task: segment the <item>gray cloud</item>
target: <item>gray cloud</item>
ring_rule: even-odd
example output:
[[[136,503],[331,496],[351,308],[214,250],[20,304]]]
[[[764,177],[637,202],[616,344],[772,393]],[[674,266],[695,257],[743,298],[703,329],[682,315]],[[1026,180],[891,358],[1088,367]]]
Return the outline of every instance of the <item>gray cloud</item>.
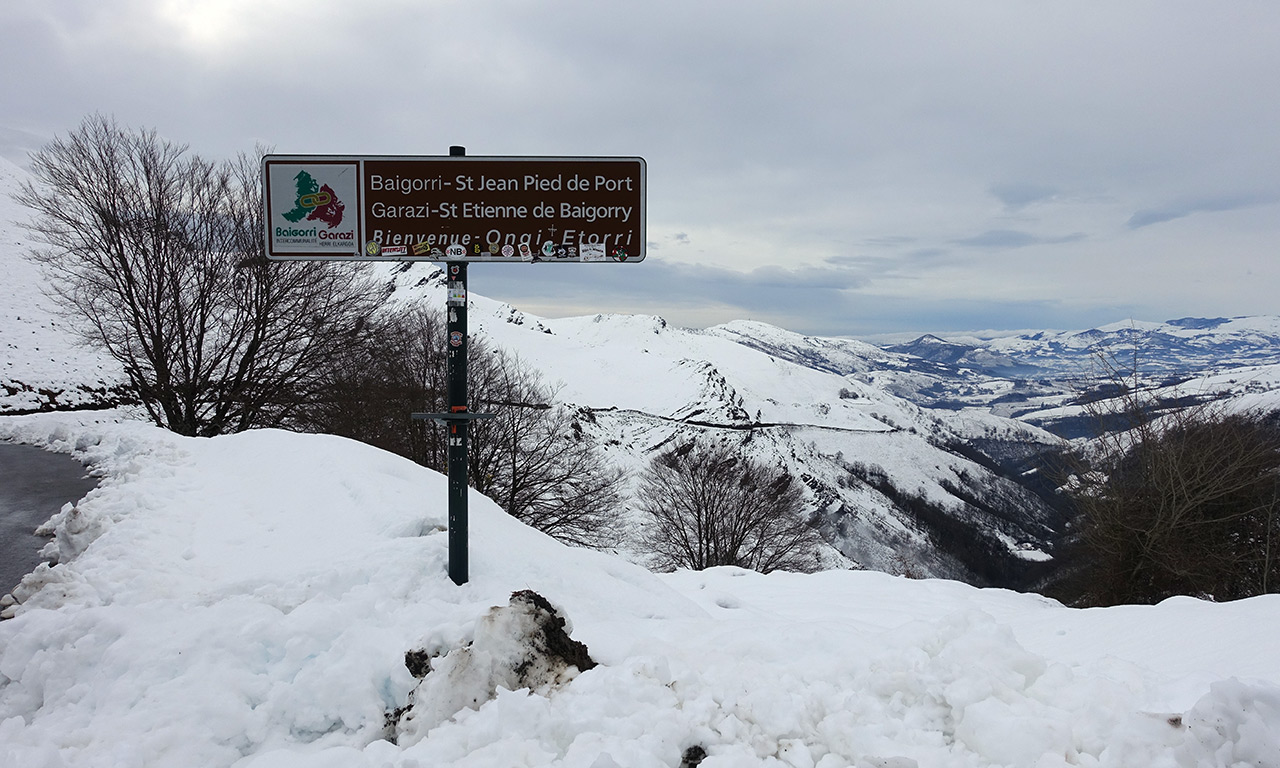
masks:
[[[483,295],[498,297],[520,306],[526,304],[559,305],[561,314],[590,314],[590,305],[603,312],[651,311],[655,305],[667,308],[657,314],[670,314],[678,323],[687,308],[708,305],[734,308],[742,316],[768,314],[798,318],[808,313],[829,314],[828,320],[844,315],[853,301],[847,293],[867,285],[866,279],[856,270],[837,268],[811,268],[789,269],[772,265],[745,272],[710,266],[648,259],[638,264],[564,265],[473,265],[472,289]],[[719,321],[733,319],[732,311]]]
[[[954,244],[980,248],[1000,249],[1019,248],[1035,245],[1058,244],[1078,242],[1086,238],[1083,233],[1074,233],[1062,236],[1045,237],[1035,235],[1022,231],[1000,229],[1002,230],[989,230],[974,236],[953,240]]]
[[[872,299],[876,291],[952,297],[959,318],[990,308],[984,326],[1025,325],[1051,295],[1062,316],[1122,308],[1120,316],[1142,316],[1142,307],[1170,316],[1280,311],[1280,298],[1263,298],[1280,232],[1276,198],[1236,199],[1220,190],[1272,190],[1280,173],[1280,103],[1271,97],[1270,73],[1280,70],[1280,3],[1237,4],[1228,15],[1209,2],[1165,5],[1100,4],[1076,15],[1033,4],[903,0],[893,3],[695,3],[661,0],[436,3],[309,1],[172,3],[161,0],[11,2],[0,30],[0,71],[21,74],[0,79],[1,127],[20,139],[16,155],[98,110],[222,158],[264,143],[288,153],[439,154],[460,143],[473,155],[642,155],[648,160],[648,239],[662,260],[614,273],[590,267],[536,270],[530,285],[569,302],[574,291],[608,311],[617,306],[758,312],[810,324],[874,324],[876,300],[890,318],[899,299]],[[1187,293],[1187,278],[1156,285],[1150,277],[1218,251],[1224,234],[1204,212],[1238,210],[1241,225],[1229,232],[1235,266]],[[1009,262],[1019,249],[1058,244],[1061,269],[1049,291]],[[541,296],[513,279],[496,277],[518,297]],[[1187,218],[1171,240],[1154,223]],[[1101,270],[1107,271],[1108,304],[1094,300]],[[935,318],[948,317],[944,300],[937,299]]]
[[[865,290],[869,283],[853,269],[784,270],[777,268],[756,270],[745,274],[714,267],[692,266],[647,260],[635,265],[547,265],[531,266],[477,264],[471,267],[470,286],[475,293],[503,299],[548,316],[567,316],[600,313],[658,314],[679,325],[700,326],[746,318],[771,322],[798,332],[825,335],[865,335],[890,332],[961,331],[989,328],[992,317],[1000,318],[999,328],[1082,328],[1096,325],[1092,317],[1127,317],[1125,307],[1094,304],[1084,309],[1055,299],[997,300],[887,296]]]
[[[1020,210],[1032,204],[1052,199],[1060,192],[1054,187],[1039,184],[1025,183],[1008,183],[991,185],[990,191],[1007,209],[1015,211]]]
[[[1145,209],[1135,212],[1125,224],[1130,230],[1187,217],[1197,213],[1208,213],[1229,211],[1275,203],[1280,197],[1274,194],[1258,194],[1254,193],[1211,197],[1155,209]]]

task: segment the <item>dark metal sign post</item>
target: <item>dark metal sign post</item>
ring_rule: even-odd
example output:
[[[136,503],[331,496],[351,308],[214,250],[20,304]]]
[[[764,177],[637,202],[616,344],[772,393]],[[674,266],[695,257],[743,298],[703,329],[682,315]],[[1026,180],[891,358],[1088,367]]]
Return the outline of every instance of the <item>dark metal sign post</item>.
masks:
[[[466,584],[469,578],[468,563],[468,440],[469,434],[467,378],[468,368],[467,294],[466,263],[450,262],[447,267],[449,287],[447,332],[450,346],[448,353],[448,389],[449,414],[446,418],[448,430],[448,481],[449,489],[448,512],[448,570],[451,580],[457,585]]]
[[[467,264],[474,261],[518,263],[638,263],[644,260],[646,240],[646,163],[640,157],[467,157],[463,147],[454,146],[448,157],[328,156],[269,155],[263,158],[265,253],[272,260],[425,261],[445,262],[447,274],[448,414],[412,414],[412,418],[437,420],[448,428],[448,576],[458,586],[468,582],[468,441],[470,421],[496,415],[468,411]]]
[[[447,388],[449,412],[440,414],[412,414],[413,419],[430,419],[443,423],[448,430],[448,572],[451,581],[460,586],[469,580],[468,538],[468,447],[469,425],[472,420],[495,417],[493,413],[473,413],[468,410],[467,374],[469,341],[467,327],[467,264],[463,262],[450,262],[446,264],[448,293],[447,304],[447,335],[449,347],[447,353]]]

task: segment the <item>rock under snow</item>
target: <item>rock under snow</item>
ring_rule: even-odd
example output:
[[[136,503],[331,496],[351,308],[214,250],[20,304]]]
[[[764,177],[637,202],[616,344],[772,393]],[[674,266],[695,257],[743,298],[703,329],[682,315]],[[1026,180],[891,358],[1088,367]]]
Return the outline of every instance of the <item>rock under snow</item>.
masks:
[[[410,705],[401,713],[396,728],[396,743],[407,745],[420,741],[429,730],[463,709],[476,709],[495,697],[499,688],[511,691],[526,689],[543,694],[569,682],[579,673],[596,667],[585,645],[570,638],[568,622],[547,599],[531,590],[513,592],[508,606],[496,606],[478,621],[472,642],[422,665],[424,651],[406,653],[406,665],[415,676],[426,675],[410,697]]]

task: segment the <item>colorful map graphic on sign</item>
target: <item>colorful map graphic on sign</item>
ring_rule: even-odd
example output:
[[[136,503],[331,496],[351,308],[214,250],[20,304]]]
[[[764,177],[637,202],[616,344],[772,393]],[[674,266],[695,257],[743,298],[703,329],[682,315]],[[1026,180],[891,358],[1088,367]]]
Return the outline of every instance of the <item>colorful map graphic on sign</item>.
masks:
[[[332,229],[341,223],[345,207],[328,184],[319,185],[306,170],[299,172],[295,178],[297,194],[294,209],[281,215],[287,220],[294,223],[303,219],[321,221]]]

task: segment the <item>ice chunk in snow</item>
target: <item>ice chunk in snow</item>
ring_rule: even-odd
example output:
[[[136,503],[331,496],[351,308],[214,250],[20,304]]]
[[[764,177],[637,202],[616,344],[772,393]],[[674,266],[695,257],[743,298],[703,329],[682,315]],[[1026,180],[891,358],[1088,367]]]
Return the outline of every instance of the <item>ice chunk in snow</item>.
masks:
[[[1275,731],[1274,724],[1280,721],[1280,689],[1273,684],[1244,682],[1235,678],[1211,684],[1210,689],[1182,719],[1188,729],[1188,739],[1179,751],[1180,764],[1200,766],[1280,766],[1280,732]]]

